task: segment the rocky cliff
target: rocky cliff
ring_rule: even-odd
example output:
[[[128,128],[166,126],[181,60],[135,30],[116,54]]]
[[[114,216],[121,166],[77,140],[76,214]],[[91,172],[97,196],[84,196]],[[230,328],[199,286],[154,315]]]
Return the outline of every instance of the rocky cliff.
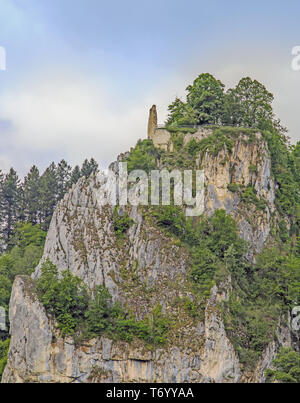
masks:
[[[10,305],[11,341],[8,360],[2,382],[244,382],[264,382],[264,369],[269,366],[281,345],[289,346],[292,342],[289,330],[285,327],[278,327],[278,337],[268,346],[254,370],[246,373],[240,363],[234,348],[227,336],[219,310],[219,302],[227,299],[231,284],[230,278],[220,287],[214,286],[206,305],[204,317],[195,322],[177,302],[190,295],[187,276],[189,268],[189,257],[183,245],[178,244],[151,221],[143,209],[132,206],[127,210],[134,223],[127,232],[125,240],[120,243],[116,238],[113,222],[113,208],[101,202],[110,189],[105,174],[88,180],[82,179],[69,192],[58,206],[52,220],[46,242],[43,258],[32,279],[24,277],[17,277],[14,284]],[[131,310],[137,319],[143,319],[157,304],[161,305],[164,313],[179,317],[177,324],[173,329],[165,346],[150,348],[141,342],[126,343],[103,338],[77,343],[70,337],[63,338],[37,296],[34,281],[40,274],[41,263],[49,258],[61,270],[69,269],[73,274],[80,277],[91,288],[99,284],[105,285],[113,297]],[[236,219],[242,237],[251,244],[250,260],[270,239],[272,220],[276,220],[275,197],[275,184],[271,174],[271,164],[267,146],[258,132],[251,141],[243,134],[236,137],[230,153],[225,146],[213,155],[207,151],[196,157],[194,168],[204,168],[206,189],[205,200],[205,211],[209,216],[217,209],[224,209]],[[256,200],[248,205],[241,191],[250,185],[256,190]],[[257,208],[255,201],[264,200],[263,208]]]

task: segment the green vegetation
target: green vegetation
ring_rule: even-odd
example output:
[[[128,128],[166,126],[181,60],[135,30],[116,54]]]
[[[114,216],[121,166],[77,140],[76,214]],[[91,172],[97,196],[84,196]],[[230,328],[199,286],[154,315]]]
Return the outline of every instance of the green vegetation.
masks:
[[[258,171],[258,169],[256,165],[250,165],[249,168],[249,172],[251,173],[255,173],[255,175]]]
[[[200,141],[196,141],[195,139],[191,139],[187,146],[187,150],[191,155],[195,155],[197,153],[201,153],[202,156],[206,151],[207,152],[215,157],[225,146],[228,152],[230,153],[233,147],[233,143],[229,136],[223,133],[223,129],[215,129],[212,135],[203,139]]]
[[[272,103],[274,98],[272,94],[268,92],[264,85],[248,77],[246,77],[241,79],[236,87],[227,91],[224,95],[222,123],[237,126],[264,129],[266,125],[266,122],[274,124],[274,115],[272,107]]]
[[[190,141],[186,146],[188,153],[192,155],[199,154],[202,156],[206,152],[213,156],[217,156],[221,150],[225,148],[226,151],[230,154],[232,151],[233,145],[235,140],[242,134],[248,137],[248,142],[254,142],[255,129],[247,129],[236,127],[220,127],[212,128],[213,131],[211,135],[199,141],[192,139]]]
[[[129,155],[124,159],[127,163],[128,174],[129,173],[134,170],[143,170],[148,173],[149,171],[157,168],[157,160],[160,155],[160,151],[154,147],[152,140],[146,140],[139,140],[136,145],[134,149],[132,149]]]
[[[220,81],[215,79],[211,74],[205,73],[196,78],[192,85],[187,87],[187,102],[185,103],[177,98],[169,107],[170,112],[167,123],[168,126],[186,125],[208,124],[206,123],[219,124],[221,116],[220,112],[223,101],[224,93],[223,95],[224,86]]]
[[[283,134],[273,129],[272,130],[263,132],[264,137],[268,144],[268,148],[271,156],[272,168],[272,173],[274,176],[277,186],[275,202],[278,210],[281,215],[286,215],[291,218],[297,218],[297,210],[300,203],[300,199],[299,188],[300,184],[297,171],[297,163],[298,159],[297,154],[299,151],[300,142],[294,147],[289,147],[288,140]],[[298,228],[295,232],[299,233]],[[297,226],[296,220],[294,223]]]
[[[69,270],[61,272],[61,278],[58,277],[58,270],[48,259],[41,268],[42,274],[37,282],[37,290],[40,298],[47,311],[55,316],[59,324],[59,328],[64,336],[68,334],[73,334],[83,320],[88,304],[88,294],[85,286],[82,280],[72,275]]]
[[[253,367],[267,345],[274,337],[279,318],[283,320],[287,310],[300,303],[300,142],[295,146],[290,146],[285,130],[275,118],[272,107],[273,97],[261,83],[248,77],[241,80],[235,88],[225,91],[222,83],[209,74],[201,74],[187,89],[186,101],[176,100],[170,105],[167,125],[174,147],[173,153],[156,149],[151,140],[140,140],[124,159],[127,163],[129,172],[140,169],[148,172],[153,169],[192,168],[201,164],[201,159],[205,153],[215,156],[224,151],[223,166],[228,161],[237,138],[246,144],[260,141],[256,133],[260,131],[267,144],[271,159],[271,170],[276,186],[275,202],[280,219],[274,214],[271,222],[275,228],[271,245],[255,258],[255,264],[248,261],[248,245],[240,239],[236,222],[222,210],[218,210],[210,217],[187,219],[182,209],[174,206],[152,207],[147,210],[146,216],[170,237],[173,244],[184,248],[188,256],[188,280],[186,286],[190,296],[182,298],[184,308],[194,320],[203,319],[205,305],[215,283],[221,288],[230,278],[231,284],[228,300],[219,306],[227,333],[245,367]],[[22,183],[13,168],[4,176],[0,171],[0,225],[2,229],[0,244],[0,306],[8,307],[12,284],[16,274],[30,275],[40,260],[47,230],[55,207],[71,186],[84,176],[88,177],[99,169],[97,163],[92,159],[84,161],[81,169],[77,166],[73,169],[63,160],[56,166],[53,162],[42,175],[34,165]],[[131,342],[135,339],[143,340],[148,346],[162,345],[167,342],[173,323],[169,313],[164,314],[160,305],[155,306],[152,311],[142,320],[137,321],[130,310],[113,301],[107,289],[102,286],[90,291],[82,280],[67,271],[60,272],[51,262],[47,260],[42,267],[42,274],[36,284],[38,295],[49,314],[53,315],[63,336],[71,335],[78,341],[105,335],[113,339]],[[274,362],[275,369],[267,372],[270,381],[299,382],[299,354],[290,350],[282,349]],[[246,186],[233,182],[228,185],[228,190],[239,195],[245,206],[254,205],[257,210],[264,210],[268,203],[258,196],[254,186]],[[133,221],[126,212],[116,208],[113,213],[114,230],[118,240],[123,240]],[[9,343],[7,332],[0,332],[0,378],[4,367]],[[185,145],[185,135],[196,131],[196,125],[211,129],[212,134],[200,140],[192,139]],[[248,171],[255,176],[259,167],[251,164]],[[230,174],[234,172],[235,166],[230,166]]]
[[[163,228],[166,232],[178,237],[189,250],[191,258],[191,266],[189,276],[195,294],[201,301],[203,307],[213,285],[220,282],[225,279],[224,272],[232,259],[236,261],[243,258],[246,248],[246,243],[239,238],[236,222],[222,210],[217,210],[211,218],[202,217],[195,225],[192,220],[186,218],[180,207],[170,206],[165,206],[153,209],[152,214],[155,218],[158,225]],[[234,268],[229,269],[234,271]]]
[[[8,252],[0,256],[0,306],[4,308],[6,312],[7,324],[6,322],[7,331],[0,331],[0,378],[6,362],[6,357],[9,345],[8,331],[9,327],[8,318],[8,308],[13,282],[16,275],[29,275],[31,274],[41,258],[46,234],[45,232],[41,230],[39,225],[34,226],[30,223],[17,223],[14,236],[11,240],[11,250]]]
[[[145,341],[149,345],[165,344],[167,333],[170,327],[170,322],[162,312],[160,306],[156,307],[151,314],[141,321],[136,321],[130,313],[124,311],[118,302],[113,303],[111,296],[105,287],[99,285],[92,293],[87,289],[83,281],[79,278],[71,274],[70,271],[63,271],[59,277],[58,268],[48,260],[43,264],[41,269],[42,273],[40,277],[37,281],[37,291],[40,299],[48,312],[55,317],[63,336],[71,335],[79,339],[88,339],[92,337],[100,337],[105,334],[110,338],[128,341],[132,341],[135,337]]]
[[[228,188],[228,190],[234,193],[236,193],[240,191],[241,187],[241,185],[233,182],[234,183],[230,183],[227,188]]]
[[[266,200],[258,198],[255,190],[253,187],[254,186],[248,186],[241,194],[242,201],[247,204],[248,203],[253,204],[260,210],[264,210],[266,206],[267,205]]]
[[[172,134],[175,134],[184,135],[188,133],[195,134],[193,133],[197,132],[197,127],[187,126],[178,126],[180,127],[167,126],[167,130]]]
[[[41,176],[38,169],[33,165],[22,183],[16,172],[12,167],[6,175],[0,170],[0,295],[0,306],[5,308],[7,314],[13,281],[16,275],[30,275],[38,264],[42,254],[47,231],[55,208],[59,200],[63,198],[66,192],[83,176],[87,177],[98,171],[98,165],[93,158],[85,160],[80,169],[77,165],[73,170],[64,159],[57,164],[52,163]],[[6,358],[2,355],[5,350],[3,346],[9,345],[8,332],[0,331],[0,375]],[[7,330],[10,325],[7,321]],[[6,317],[8,322],[8,313]]]
[[[257,128],[261,130],[272,127],[280,128],[279,122],[275,120],[272,107],[272,103],[274,98],[261,83],[248,77],[242,78],[235,88],[224,91],[225,85],[208,73],[198,75],[191,86],[186,87],[187,94],[185,102],[177,98],[169,107],[169,114],[166,124],[170,129],[187,125],[203,125],[207,124],[229,126],[227,125],[248,128]]]
[[[130,227],[130,226],[134,224],[134,220],[130,218],[126,212],[124,211],[121,216],[118,206],[117,208],[116,206],[113,213],[113,218],[114,230],[117,238],[120,239],[124,238],[126,232]]]
[[[250,186],[246,187],[240,184],[233,182],[228,185],[227,189],[233,193],[238,193],[240,196],[242,201],[246,204],[251,204],[255,205],[258,210],[263,210],[267,207],[267,203],[265,199],[257,197],[257,193],[253,186],[249,185]]]
[[[161,305],[157,305],[149,315],[143,321],[137,321],[130,315],[128,316],[124,313],[116,320],[114,328],[109,333],[110,337],[117,338],[130,342],[136,337],[144,341],[149,346],[161,345],[166,343],[168,332],[171,327],[171,322],[169,318],[162,313]]]
[[[184,216],[180,207],[172,206],[160,206],[152,209],[152,214],[156,219],[157,224],[161,227],[165,229],[172,234],[184,240],[187,235],[187,230],[186,225],[187,227],[185,216]]]
[[[224,146],[230,154],[235,135],[239,133],[247,134],[250,142],[255,140],[255,132],[260,131],[267,143],[271,157],[272,173],[277,184],[275,203],[280,214],[289,218],[292,222],[290,235],[299,236],[300,220],[300,195],[299,188],[300,180],[299,176],[300,162],[300,142],[295,146],[290,146],[286,134],[286,130],[275,116],[272,106],[274,97],[261,83],[248,77],[242,78],[236,87],[225,91],[222,83],[211,75],[206,73],[198,76],[191,86],[187,87],[186,102],[177,98],[169,107],[169,114],[166,124],[169,130],[179,130],[183,133],[188,130],[188,125],[209,125],[214,131],[212,135],[198,142],[192,140],[187,146],[188,153],[192,156],[198,153],[208,152],[213,155],[217,155]],[[254,203],[258,209],[265,209],[265,201],[257,200],[251,189],[247,189],[244,195],[245,202]],[[250,173],[256,173],[257,166],[250,166]]]
[[[89,177],[91,173],[98,171],[98,165],[92,157],[90,161],[85,160],[81,169],[77,166],[72,170],[71,166],[64,160],[60,161],[57,165],[52,162],[42,175],[40,175],[38,168],[34,165],[25,177],[22,184],[16,172],[12,167],[5,176],[0,169],[0,226],[1,230],[0,239],[0,253],[13,246],[11,241],[15,234],[18,222],[27,222],[33,225],[40,224],[42,230],[47,231],[54,211],[58,201],[62,199],[67,191],[83,176]]]
[[[46,233],[40,229],[39,225],[34,226],[30,223],[19,223],[16,227],[16,231],[14,237],[11,241],[12,249],[7,253],[0,256],[0,306],[4,307],[8,313],[8,308],[13,281],[16,275],[30,275],[38,263],[42,255]],[[7,337],[7,333],[0,331],[0,337]]]
[[[300,353],[287,348],[282,348],[279,352],[273,362],[274,370],[268,369],[265,374],[267,377],[268,381],[276,381],[282,383],[300,383]]]
[[[180,152],[182,150],[184,143],[184,134],[180,132],[176,132],[171,134],[171,139],[173,143],[175,151],[178,152]]]
[[[8,350],[9,350],[10,339],[7,339],[3,341],[0,338],[0,382],[1,380],[4,369],[6,365],[7,359]]]
[[[300,259],[289,251],[281,251],[275,247],[264,250],[257,258],[256,265],[251,265],[244,259],[239,259],[231,262],[231,271],[235,268],[232,279],[233,287],[229,301],[224,304],[223,314],[226,330],[240,356],[241,362],[248,366],[253,366],[268,343],[274,337],[279,318],[286,315],[287,309],[300,303]]]
[[[211,218],[202,217],[196,224],[186,219],[183,213],[178,207],[173,206],[157,207],[152,213],[158,225],[168,233],[179,238],[188,248],[191,258],[189,276],[195,300],[186,302],[187,309],[193,317],[197,316],[196,309],[200,317],[206,301],[214,284],[221,285],[231,275],[232,289],[229,300],[221,307],[226,330],[240,357],[241,362],[246,366],[253,366],[266,346],[272,339],[280,316],[285,314],[288,307],[292,308],[296,304],[300,304],[300,256],[295,256],[289,248],[285,250],[274,248],[264,250],[257,258],[256,264],[251,264],[245,257],[247,249],[246,243],[240,239],[236,222],[222,210],[217,210]]]

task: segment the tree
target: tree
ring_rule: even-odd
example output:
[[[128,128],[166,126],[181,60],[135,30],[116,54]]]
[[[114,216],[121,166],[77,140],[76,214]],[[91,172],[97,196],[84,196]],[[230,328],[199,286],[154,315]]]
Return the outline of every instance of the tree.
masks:
[[[193,84],[187,87],[188,94],[187,97],[187,103],[195,113],[196,124],[219,124],[222,115],[224,96],[224,84],[208,73],[199,75],[194,81]]]
[[[20,194],[18,186],[19,186],[19,179],[15,170],[12,167],[9,172],[5,177],[2,186],[2,209],[3,225],[2,232],[4,241],[7,247],[14,233],[15,226],[17,222],[20,198],[19,196]]]
[[[182,124],[184,119],[186,115],[186,105],[181,99],[177,98],[176,98],[174,102],[168,106],[169,113],[167,121],[167,125],[169,126],[173,124],[178,125]]]
[[[228,89],[228,90],[225,94],[224,99],[224,103],[222,120],[222,124],[224,125],[235,126],[239,126],[241,121],[241,108],[239,103],[236,98],[235,90],[233,89]]]
[[[67,163],[64,159],[59,162],[56,172],[57,178],[57,184],[58,200],[62,199],[66,193],[68,188],[68,184],[70,180],[71,176],[71,166],[67,164]]]
[[[98,164],[92,157],[89,162],[88,159],[85,159],[81,169],[81,176],[86,176],[84,177],[89,178],[92,173],[97,173],[98,171]]]
[[[225,96],[225,104],[223,118],[223,123],[252,128],[266,129],[273,125],[274,121],[274,115],[272,107],[272,103],[274,98],[272,94],[268,92],[265,86],[257,81],[247,77],[241,79],[237,86],[233,89],[228,90]]]
[[[267,378],[271,381],[277,381],[283,383],[300,383],[300,353],[288,348],[282,348],[277,355],[273,362],[275,369],[267,369],[266,374]]]
[[[300,188],[300,141],[293,147],[292,152],[290,158],[290,164],[294,177],[297,182],[297,183]]]
[[[57,186],[57,177],[56,166],[53,162],[46,170],[41,177],[40,182],[40,198],[41,214],[42,230],[48,230],[49,225],[54,211],[57,203],[58,193]]]
[[[64,337],[68,334],[73,334],[77,327],[84,317],[84,314],[88,306],[88,295],[87,288],[84,283],[80,278],[73,276],[69,270],[63,271],[60,278],[58,276],[58,268],[48,259],[41,267],[42,274],[37,282],[37,288],[42,302],[47,310],[54,315],[58,322],[58,326],[61,330]]]
[[[43,249],[46,233],[41,230],[38,225],[34,226],[30,223],[26,223],[22,224],[18,223],[15,230],[15,235],[10,241],[12,248],[9,252],[0,256],[0,306],[4,307],[7,312],[9,303],[12,285],[16,275],[30,275],[38,264],[43,252]],[[8,333],[0,331],[0,337],[7,337]],[[7,322],[7,328],[10,326]]]
[[[1,380],[4,369],[6,365],[7,359],[8,350],[9,350],[10,339],[7,339],[3,341],[0,338],[0,382]]]
[[[138,140],[138,141],[134,149],[132,149],[130,153],[126,158],[125,162],[127,162],[128,173],[134,170],[143,170],[147,172],[151,170],[156,169],[157,165],[157,160],[159,157],[159,152],[154,146],[152,140],[146,139],[148,140]]]
[[[235,251],[238,255],[240,259],[245,251],[246,246],[244,241],[239,237],[238,227],[236,222],[230,215],[226,214],[225,210],[216,210],[214,214],[211,219],[210,239],[208,244],[210,249],[219,257],[224,258],[225,254],[232,245],[234,245]]]
[[[223,84],[209,73],[199,75],[194,81],[193,84],[187,87],[187,99],[185,103],[178,98],[169,106],[169,112],[167,123],[167,125],[191,125],[214,124],[219,124],[223,115],[224,93],[224,84]]]
[[[45,241],[46,236],[46,232],[41,230],[40,225],[33,225],[28,222],[21,222],[17,224],[14,238],[12,240],[13,246],[19,247],[23,252],[27,246],[32,245],[39,247],[43,246]]]
[[[76,184],[81,177],[81,173],[80,168],[77,164],[72,171],[70,179],[68,186],[68,187],[72,187],[73,184]]]
[[[3,209],[4,205],[3,196],[4,176],[4,175],[1,169],[0,170],[0,228],[2,228],[4,223],[4,218]],[[1,233],[0,238],[0,254],[4,248],[5,245],[4,244],[3,236]]]
[[[108,318],[110,317],[112,309],[112,299],[110,294],[108,290],[104,287],[100,285],[96,288],[94,298],[90,299],[88,309],[85,314],[86,319],[88,326],[89,331],[92,335],[97,336],[101,336],[104,331],[108,328],[109,324]]]
[[[34,225],[40,221],[40,176],[38,168],[34,165],[30,170],[30,171],[24,180],[23,190],[24,206],[24,211],[25,219],[30,222]]]

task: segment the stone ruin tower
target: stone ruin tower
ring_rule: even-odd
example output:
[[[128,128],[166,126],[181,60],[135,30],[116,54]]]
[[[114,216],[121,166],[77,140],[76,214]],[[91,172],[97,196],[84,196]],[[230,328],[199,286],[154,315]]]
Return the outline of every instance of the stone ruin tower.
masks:
[[[152,139],[153,140],[155,132],[155,131],[157,128],[157,114],[156,105],[153,105],[150,110],[149,114],[148,127],[148,139]]]

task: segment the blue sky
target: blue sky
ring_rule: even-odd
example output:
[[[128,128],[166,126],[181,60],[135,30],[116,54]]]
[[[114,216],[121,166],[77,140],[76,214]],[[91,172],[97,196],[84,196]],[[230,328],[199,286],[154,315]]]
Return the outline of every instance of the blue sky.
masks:
[[[0,0],[0,46],[5,47],[7,55],[7,70],[0,73],[0,168],[7,170],[12,164],[23,175],[33,163],[43,169],[53,160],[67,159],[72,164],[81,163],[84,158],[94,156],[104,168],[120,153],[134,145],[137,139],[145,137],[148,111],[153,103],[157,104],[160,122],[164,121],[168,104],[177,96],[183,96],[185,87],[201,72],[211,72],[228,87],[236,84],[241,77],[249,75],[264,83],[275,96],[274,109],[287,127],[294,142],[300,139],[300,73],[291,69],[291,49],[300,43],[300,31],[299,27],[300,1],[232,1],[156,0],[148,1],[56,0]]]

